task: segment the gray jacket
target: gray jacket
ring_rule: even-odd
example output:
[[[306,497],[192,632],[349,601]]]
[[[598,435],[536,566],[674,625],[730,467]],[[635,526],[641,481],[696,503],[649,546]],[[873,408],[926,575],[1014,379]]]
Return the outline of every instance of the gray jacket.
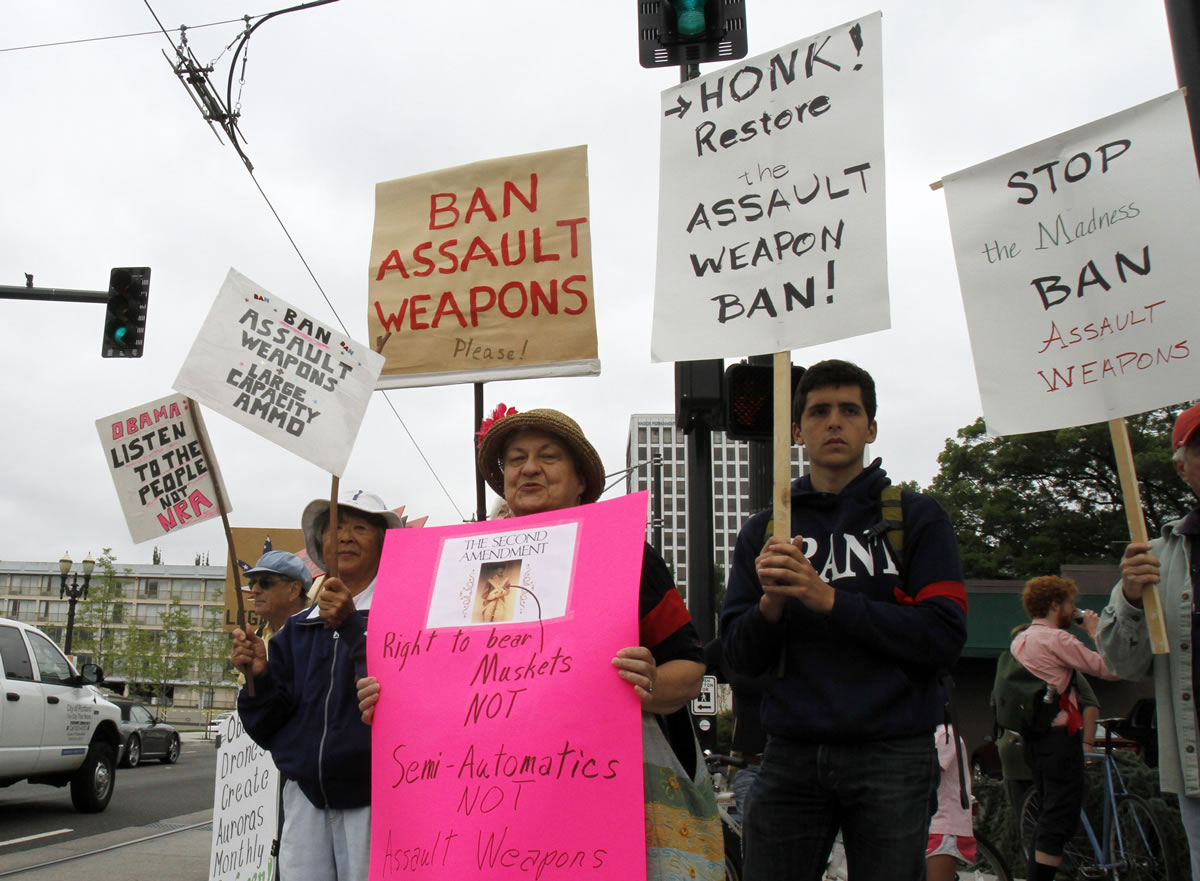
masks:
[[[1188,535],[1200,534],[1200,508],[1184,518],[1164,525],[1162,537],[1152,542],[1153,552],[1160,562],[1159,594],[1164,616],[1170,653],[1166,655],[1152,655],[1144,611],[1125,600],[1120,581],[1113,589],[1109,603],[1101,615],[1097,644],[1110,669],[1123,679],[1143,679],[1153,674],[1156,696],[1160,784],[1163,791],[1200,797],[1200,760],[1197,755],[1197,719],[1192,672],[1192,620],[1193,604]]]

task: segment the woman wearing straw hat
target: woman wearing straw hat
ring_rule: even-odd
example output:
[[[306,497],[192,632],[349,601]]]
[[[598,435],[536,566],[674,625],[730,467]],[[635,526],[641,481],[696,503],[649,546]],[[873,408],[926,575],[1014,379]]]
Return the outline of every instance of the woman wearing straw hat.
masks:
[[[699,693],[705,668],[701,643],[664,560],[648,544],[644,552],[639,594],[639,645],[620,649],[612,661],[618,675],[630,685],[642,706],[644,741],[649,761],[650,739],[677,753],[689,777],[704,776],[703,762],[698,760],[688,714],[679,712]],[[519,413],[500,404],[493,418],[484,422],[478,437],[477,466],[490,487],[504,498],[514,518],[596,502],[604,486],[604,470],[599,455],[573,419],[554,409],[535,409]],[[365,722],[372,718],[380,686],[372,677],[360,681],[359,696]],[[669,829],[656,836],[648,822],[649,850],[671,847],[662,840],[671,837]],[[670,877],[651,858],[649,877],[653,880]],[[718,824],[715,865],[720,869],[720,833]],[[647,801],[648,818],[653,816],[653,806]]]

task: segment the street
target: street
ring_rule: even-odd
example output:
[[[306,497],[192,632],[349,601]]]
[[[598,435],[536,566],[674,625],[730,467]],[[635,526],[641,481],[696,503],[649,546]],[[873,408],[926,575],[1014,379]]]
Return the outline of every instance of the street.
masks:
[[[153,832],[144,827],[170,818],[212,809],[217,752],[212,740],[203,740],[201,732],[183,733],[183,749],[178,763],[171,765],[150,761],[136,768],[118,768],[113,799],[105,811],[95,814],[77,813],[72,806],[69,789],[19,783],[0,791],[0,857],[116,830],[127,829],[129,841]]]

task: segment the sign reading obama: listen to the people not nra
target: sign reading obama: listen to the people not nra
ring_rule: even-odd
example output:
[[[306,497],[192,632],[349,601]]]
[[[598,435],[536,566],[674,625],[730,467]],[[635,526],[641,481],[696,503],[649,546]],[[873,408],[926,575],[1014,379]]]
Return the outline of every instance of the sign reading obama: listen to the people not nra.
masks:
[[[175,381],[175,389],[337,476],[343,473],[383,361],[379,355],[287,303],[231,268]]]
[[[586,146],[490,160],[378,184],[368,290],[368,330],[372,348],[387,358],[379,380],[380,389],[551,376],[598,374],[589,220]]]
[[[220,515],[220,505],[216,482],[220,481],[219,472],[203,451],[211,448],[206,439],[200,441],[204,426],[183,395],[176,394],[97,420],[96,425],[128,527],[135,543],[150,540]]]

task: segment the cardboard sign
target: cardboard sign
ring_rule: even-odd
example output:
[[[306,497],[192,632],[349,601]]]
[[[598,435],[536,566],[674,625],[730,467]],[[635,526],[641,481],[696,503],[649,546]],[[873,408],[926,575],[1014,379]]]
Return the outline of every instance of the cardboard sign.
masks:
[[[252,568],[265,551],[265,545],[268,540],[273,550],[290,552],[299,556],[316,579],[324,574],[308,556],[302,530],[291,528],[280,529],[232,527],[231,531],[235,550],[238,560],[246,565],[242,572],[248,567]],[[224,631],[231,632],[237,625],[237,605],[232,567],[227,558],[226,569]],[[264,623],[254,610],[244,575],[241,579],[247,626],[256,630]]]
[[[586,146],[491,160],[378,184],[368,292],[368,329],[372,347],[387,357],[378,385],[380,389],[551,376],[598,374],[591,254]]]
[[[383,360],[379,355],[276,297],[231,268],[175,382],[174,388],[335,475],[343,473]]]
[[[866,17],[663,91],[658,246],[652,345],[653,361],[687,360],[783,351],[885,329],[890,326],[887,285],[880,13]]]
[[[1197,365],[1189,357],[1200,342],[1200,315],[1193,286],[1200,268],[1193,233],[1200,225],[1200,199],[1196,165],[1184,97],[1178,91],[943,178],[958,271],[987,428],[991,434],[1017,434],[1106,421],[1193,398],[1200,390]]]
[[[368,645],[368,670],[382,684],[373,727],[371,879],[415,872],[433,879],[567,877],[632,881],[645,878],[646,862],[640,705],[630,685],[621,679],[610,662],[620,648],[638,645],[638,597],[647,503],[645,492],[610,501],[521,518],[434,529],[389,531],[372,606]]]
[[[275,878],[275,859],[272,855],[272,845],[278,832],[278,795],[279,775],[268,752],[260,747],[246,733],[235,710],[228,718],[221,732],[222,741],[218,752],[212,825],[213,837],[209,881],[250,881]]]
[[[201,443],[203,425],[183,395],[172,395],[96,421],[96,426],[133,542],[147,541],[221,515],[217,486],[221,478],[215,464],[203,455],[202,448],[212,449],[205,435]]]

